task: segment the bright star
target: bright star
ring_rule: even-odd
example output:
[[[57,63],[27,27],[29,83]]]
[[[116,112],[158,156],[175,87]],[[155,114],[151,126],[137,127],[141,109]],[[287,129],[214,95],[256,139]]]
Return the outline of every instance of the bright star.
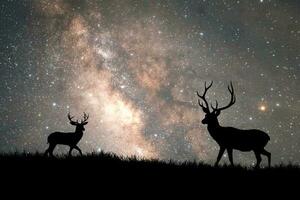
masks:
[[[266,111],[266,106],[265,105],[261,105],[259,108],[259,110],[263,112]]]

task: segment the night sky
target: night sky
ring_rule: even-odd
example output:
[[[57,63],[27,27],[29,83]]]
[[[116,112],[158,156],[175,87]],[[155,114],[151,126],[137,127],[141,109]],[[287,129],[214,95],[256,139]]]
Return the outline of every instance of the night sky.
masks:
[[[85,154],[94,151],[105,151],[125,155],[135,155],[148,158],[201,161],[211,163],[215,161],[219,147],[209,135],[205,125],[201,124],[204,114],[198,105],[196,91],[202,92],[205,81],[215,81],[207,95],[209,101],[213,103],[218,100],[220,106],[228,104],[230,97],[227,86],[232,80],[236,95],[236,103],[219,116],[220,125],[231,126],[243,129],[260,129],[270,134],[271,140],[265,148],[272,153],[273,163],[287,162],[300,163],[300,92],[299,88],[300,64],[300,2],[296,0],[195,0],[141,1],[115,0],[100,1],[60,0],[1,0],[0,5],[0,142],[0,152],[26,151],[31,152],[46,150],[47,135],[55,131],[72,131],[76,128],[69,124],[67,117],[68,111],[79,120],[86,111],[90,116],[85,133],[79,145]],[[249,164],[255,163],[254,154],[234,151],[234,163]],[[67,153],[68,148],[61,146],[56,149],[56,153]],[[228,157],[221,160],[228,163]]]

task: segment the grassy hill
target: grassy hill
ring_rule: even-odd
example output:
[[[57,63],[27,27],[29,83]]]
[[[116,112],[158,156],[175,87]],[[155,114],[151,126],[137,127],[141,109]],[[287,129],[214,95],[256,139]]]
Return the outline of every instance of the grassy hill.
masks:
[[[114,154],[101,152],[102,153],[92,153],[81,156],[71,156],[73,157],[66,156],[46,157],[40,153],[24,153],[4,154],[0,154],[0,168],[5,168],[8,170],[14,170],[16,167],[19,170],[38,170],[42,169],[57,170],[61,168],[66,169],[65,173],[70,172],[78,170],[88,172],[94,170],[100,173],[104,171],[114,171],[114,173],[126,172],[137,173],[157,173],[172,174],[174,173],[178,175],[187,174],[193,174],[193,176],[229,176],[227,177],[238,176],[248,177],[263,176],[281,177],[288,176],[295,177],[300,175],[300,166],[290,164],[284,165],[284,164],[272,166],[271,168],[254,169],[253,167],[248,167],[237,165],[233,167],[229,165],[221,165],[217,167],[201,162],[181,162],[171,161],[149,160],[132,157],[121,157]]]
[[[26,191],[36,191],[36,188],[49,189],[55,191],[60,190],[67,194],[71,190],[73,195],[79,192],[84,188],[89,192],[92,188],[95,193],[101,193],[114,187],[115,192],[109,194],[118,194],[118,190],[122,190],[126,193],[138,190],[146,190],[146,193],[151,194],[155,191],[174,195],[178,192],[186,194],[195,194],[205,191],[207,187],[210,190],[216,190],[216,194],[219,194],[217,188],[227,188],[230,190],[233,188],[240,188],[254,192],[254,188],[269,193],[269,187],[272,191],[282,191],[284,186],[290,191],[292,187],[297,187],[300,177],[300,167],[292,164],[286,165],[279,165],[269,168],[255,169],[251,167],[221,165],[216,167],[200,162],[182,162],[139,159],[134,157],[127,158],[101,152],[103,153],[92,153],[81,156],[67,157],[69,156],[45,157],[40,153],[28,153],[0,154],[0,164],[1,182],[5,184],[8,189],[16,187],[26,188]],[[165,188],[171,188],[169,191]]]

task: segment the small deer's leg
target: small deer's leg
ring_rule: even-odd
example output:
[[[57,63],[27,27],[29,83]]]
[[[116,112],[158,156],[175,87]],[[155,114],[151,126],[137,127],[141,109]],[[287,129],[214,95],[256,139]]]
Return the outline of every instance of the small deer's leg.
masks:
[[[78,150],[78,151],[82,157],[82,152],[80,148],[77,146],[73,147],[77,150]]]
[[[74,147],[72,146],[70,146],[70,149],[68,155],[71,156],[72,155],[72,151]]]
[[[220,147],[220,149],[218,155],[216,163],[215,161],[215,166],[217,166],[225,150],[225,148],[224,147]]]
[[[268,165],[270,168],[271,164],[271,153],[267,151],[264,149],[261,151],[261,154],[265,155],[266,157],[267,155],[268,161]]]
[[[44,156],[47,156],[49,154],[49,150],[47,149],[49,149],[48,147],[44,153]]]
[[[260,164],[262,159],[260,153],[262,153],[258,151],[254,151],[257,161],[257,163],[255,167],[258,168],[260,168]]]
[[[49,146],[44,153],[44,156],[48,156],[50,147],[50,144]]]
[[[229,160],[232,166],[234,165],[233,160],[233,149],[229,148],[227,148],[227,152],[228,154]]]

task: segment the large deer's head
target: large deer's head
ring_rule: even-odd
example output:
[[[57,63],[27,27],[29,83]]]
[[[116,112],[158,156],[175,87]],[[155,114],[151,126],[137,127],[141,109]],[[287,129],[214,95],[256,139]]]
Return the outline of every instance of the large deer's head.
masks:
[[[231,99],[228,105],[220,108],[218,108],[218,103],[216,100],[216,104],[215,108],[212,104],[210,104],[212,111],[210,111],[209,105],[205,97],[206,94],[209,88],[212,86],[213,82],[213,80],[207,87],[206,81],[205,84],[205,89],[203,95],[200,95],[198,91],[197,92],[197,96],[199,97],[198,102],[199,105],[202,109],[205,114],[205,118],[202,121],[203,124],[214,124],[218,122],[217,118],[221,112],[221,111],[226,109],[233,105],[235,103],[236,99],[232,83],[231,81],[230,84],[228,87],[231,97]],[[204,104],[199,100],[201,99],[204,103]]]

